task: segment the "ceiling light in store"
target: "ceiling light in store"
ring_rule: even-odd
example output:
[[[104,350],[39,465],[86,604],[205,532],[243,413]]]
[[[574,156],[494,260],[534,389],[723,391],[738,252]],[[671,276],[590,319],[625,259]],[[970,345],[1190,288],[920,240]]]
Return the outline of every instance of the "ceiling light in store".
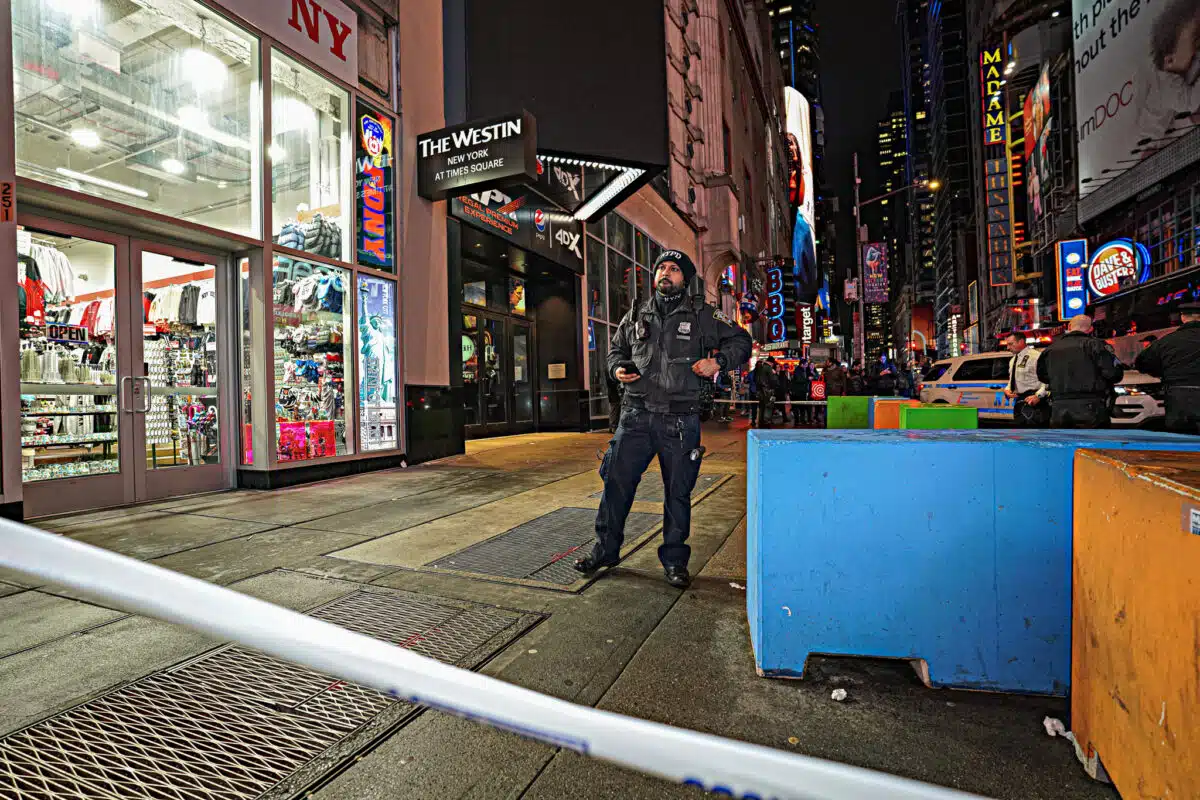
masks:
[[[286,160],[287,156],[287,152],[284,147],[276,143],[272,143],[268,150],[268,154],[271,160],[277,162]]]
[[[208,119],[202,110],[196,106],[192,105],[187,105],[180,108],[177,113],[179,119],[182,126],[194,131],[207,131],[209,127]]]
[[[182,64],[184,74],[198,92],[212,92],[220,89],[225,85],[228,75],[228,70],[224,63],[217,57],[203,50],[193,48],[185,51],[182,56]]]
[[[69,169],[58,167],[55,172],[59,175],[124,193],[141,198],[148,198],[148,193],[139,189]]]
[[[101,142],[100,136],[95,130],[81,128],[71,131],[71,137],[79,146],[91,149],[97,147]]]
[[[94,0],[47,0],[47,4],[51,10],[61,13],[70,15],[73,19],[86,19],[93,16],[95,9],[95,4]]]
[[[222,180],[217,182],[217,186],[219,189],[223,189],[227,188],[228,184],[226,181]]]
[[[312,130],[316,125],[316,110],[301,100],[292,97],[284,96],[276,99],[272,104],[272,127],[274,136],[297,130]]]
[[[161,163],[161,167],[167,172],[176,175],[182,174],[186,171],[186,167],[180,160],[173,158],[166,158]]]
[[[1052,18],[1057,18],[1059,17],[1061,12],[1059,11],[1055,11],[1051,14]]]

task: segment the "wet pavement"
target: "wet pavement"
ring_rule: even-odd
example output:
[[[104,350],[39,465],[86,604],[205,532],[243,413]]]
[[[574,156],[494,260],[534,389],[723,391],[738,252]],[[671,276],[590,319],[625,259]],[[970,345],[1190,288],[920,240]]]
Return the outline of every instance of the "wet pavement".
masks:
[[[666,586],[654,551],[659,525],[649,516],[642,536],[629,536],[622,565],[601,580],[567,582],[552,565],[573,557],[570,544],[546,548],[547,572],[520,552],[504,575],[467,556],[515,528],[536,534],[549,519],[570,542],[598,504],[597,450],[606,444],[606,435],[544,434],[471,442],[466,455],[431,464],[271,492],[238,491],[41,521],[41,527],[311,614],[388,604],[397,610],[385,627],[364,630],[531,689],[600,708],[1012,800],[1115,799],[1115,791],[1087,779],[1066,742],[1044,735],[1043,716],[1067,717],[1064,701],[929,689],[901,664],[855,659],[814,659],[803,681],[768,680],[755,676],[745,616],[745,431],[721,425],[705,431],[707,488],[693,498],[693,587],[683,592]],[[649,798],[693,797],[701,793],[440,714],[391,709],[350,732],[340,746],[306,764],[302,754],[283,761],[272,797],[308,791],[321,800],[410,797]],[[179,627],[110,610],[0,571],[0,737],[0,797],[18,780],[5,748],[39,769],[50,769],[41,720],[60,712],[70,721],[162,679],[166,668],[231,652],[220,643]],[[200,733],[218,749],[233,747],[219,718]],[[232,782],[179,797],[248,796]],[[183,767],[201,775],[229,770],[202,760]],[[105,760],[77,736],[78,758]],[[660,505],[638,502],[633,511],[661,517]],[[134,780],[121,796],[132,797],[152,784]],[[831,701],[832,688],[846,688],[848,702]],[[231,695],[225,708],[237,708],[247,698]]]

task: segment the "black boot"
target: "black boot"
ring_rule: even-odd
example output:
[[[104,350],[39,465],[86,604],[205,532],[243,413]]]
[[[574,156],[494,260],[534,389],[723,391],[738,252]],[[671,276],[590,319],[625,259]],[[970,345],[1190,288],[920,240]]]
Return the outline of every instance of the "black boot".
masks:
[[[615,567],[618,561],[602,561],[593,555],[589,555],[574,561],[573,568],[577,571],[585,575],[590,575],[600,570]]]
[[[673,587],[681,589],[687,588],[690,584],[690,576],[685,566],[668,566],[664,569],[667,582]]]

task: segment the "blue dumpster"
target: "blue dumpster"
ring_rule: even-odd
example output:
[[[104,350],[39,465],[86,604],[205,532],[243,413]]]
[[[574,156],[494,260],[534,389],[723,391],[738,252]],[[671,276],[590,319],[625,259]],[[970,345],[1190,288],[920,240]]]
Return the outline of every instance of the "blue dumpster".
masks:
[[[900,431],[884,430],[750,431],[748,450],[747,605],[755,663],[760,675],[801,676],[810,653],[923,659],[933,685],[996,691],[1064,695],[1069,685],[1073,458],[1076,448],[1200,451],[1200,438],[1143,431]]]

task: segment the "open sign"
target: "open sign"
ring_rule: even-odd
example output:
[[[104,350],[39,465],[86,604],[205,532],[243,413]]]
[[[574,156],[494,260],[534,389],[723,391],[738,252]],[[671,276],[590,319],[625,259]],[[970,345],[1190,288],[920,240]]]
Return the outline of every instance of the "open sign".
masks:
[[[89,331],[86,327],[80,326],[56,323],[52,323],[47,326],[47,340],[55,342],[79,345],[87,345],[90,339]]]

